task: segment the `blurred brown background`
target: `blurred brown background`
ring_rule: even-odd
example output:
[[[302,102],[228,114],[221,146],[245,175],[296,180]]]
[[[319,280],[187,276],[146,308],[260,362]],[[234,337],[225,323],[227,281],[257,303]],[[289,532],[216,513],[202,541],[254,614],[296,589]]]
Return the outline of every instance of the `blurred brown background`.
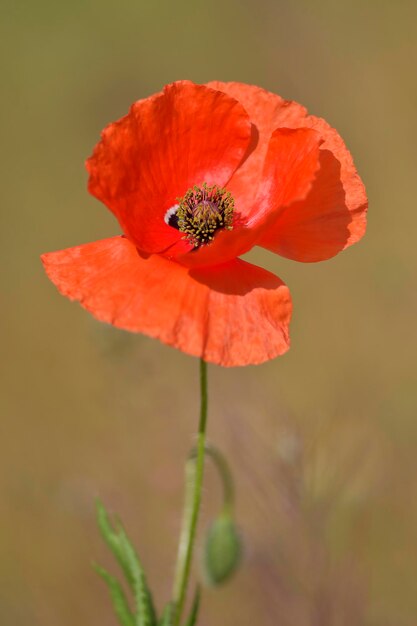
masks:
[[[368,189],[370,202],[369,231],[364,241],[329,262],[312,265],[297,264],[260,251],[249,255],[288,282],[294,299],[291,351],[286,356],[259,367],[227,370],[210,366],[210,437],[227,453],[237,480],[239,521],[246,545],[244,567],[228,586],[205,594],[200,626],[411,626],[417,624],[416,362],[416,119],[417,6],[415,2],[300,0],[129,1],[91,0],[66,2],[3,0],[1,7],[1,262],[2,326],[0,454],[0,624],[6,626],[113,626],[115,622],[104,586],[89,566],[93,558],[113,568],[95,529],[93,499],[99,493],[110,509],[118,511],[139,548],[160,606],[169,598],[182,500],[183,461],[196,430],[198,405],[198,362],[155,341],[101,326],[79,307],[60,297],[43,273],[38,254],[119,233],[119,228],[105,208],[87,194],[84,162],[105,124],[123,115],[131,103],[182,77],[202,83],[212,79],[235,80],[256,84],[306,105],[311,113],[325,117],[345,138]],[[208,468],[203,526],[218,508],[219,485],[212,469]]]

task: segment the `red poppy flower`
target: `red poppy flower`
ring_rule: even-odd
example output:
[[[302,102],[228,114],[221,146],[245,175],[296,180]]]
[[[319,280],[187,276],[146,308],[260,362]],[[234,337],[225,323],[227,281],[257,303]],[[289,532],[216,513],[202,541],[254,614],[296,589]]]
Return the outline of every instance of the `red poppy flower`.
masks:
[[[112,211],[120,223],[123,235],[43,255],[42,259],[49,277],[63,294],[79,302],[98,319],[130,331],[144,333],[195,356],[225,366],[257,364],[284,353],[289,347],[288,328],[292,309],[289,290],[277,276],[237,258],[256,245],[297,261],[310,262],[326,260],[360,239],[364,233],[367,202],[364,187],[356,171],[350,155],[338,133],[322,119],[308,115],[302,106],[251,85],[215,82],[202,86],[184,80],[166,86],[162,92],[134,103],[126,116],[106,127],[88,163],[89,191]]]

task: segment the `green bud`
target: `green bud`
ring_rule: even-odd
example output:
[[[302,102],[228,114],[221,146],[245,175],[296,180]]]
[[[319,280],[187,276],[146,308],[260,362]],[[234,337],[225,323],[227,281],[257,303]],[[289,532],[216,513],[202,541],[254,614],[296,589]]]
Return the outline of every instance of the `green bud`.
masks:
[[[207,532],[204,549],[204,573],[208,584],[214,586],[219,585],[226,581],[235,571],[240,563],[242,551],[241,540],[233,520],[229,514],[222,514],[214,521]]]

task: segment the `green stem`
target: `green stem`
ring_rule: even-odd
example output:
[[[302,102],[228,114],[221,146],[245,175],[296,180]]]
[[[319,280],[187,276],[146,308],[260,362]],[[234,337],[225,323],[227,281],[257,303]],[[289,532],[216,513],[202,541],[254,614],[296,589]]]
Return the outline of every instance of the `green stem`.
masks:
[[[173,590],[173,599],[176,607],[175,614],[174,626],[179,626],[184,608],[191,566],[193,550],[201,501],[204,469],[208,395],[207,394],[207,363],[200,358],[200,381],[201,403],[200,415],[196,453],[196,463],[193,458],[188,460],[186,466],[186,494],[183,521],[178,551],[177,564]]]
[[[206,454],[211,458],[217,469],[223,486],[223,506],[222,513],[231,515],[234,509],[235,495],[234,483],[231,471],[224,455],[212,443],[207,443],[205,447]],[[197,448],[194,448],[191,452],[189,458],[195,461],[197,457]]]

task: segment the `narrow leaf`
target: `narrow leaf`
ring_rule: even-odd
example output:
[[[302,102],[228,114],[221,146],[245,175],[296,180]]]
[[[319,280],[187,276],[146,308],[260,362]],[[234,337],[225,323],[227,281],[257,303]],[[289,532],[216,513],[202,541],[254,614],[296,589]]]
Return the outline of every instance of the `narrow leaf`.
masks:
[[[119,534],[120,545],[122,552],[123,558],[130,573],[131,577],[131,584],[135,599],[137,612],[137,626],[156,626],[156,614],[151,593],[148,586],[144,570],[139,558],[123,527],[120,524],[118,528]]]
[[[171,602],[166,605],[162,617],[158,625],[159,626],[173,626],[174,610],[174,606]]]
[[[196,624],[199,610],[201,594],[200,593],[200,588],[198,587],[197,586],[194,596],[193,604],[191,610],[190,614],[185,624],[185,626],[195,626]]]
[[[103,568],[97,565],[93,565],[96,571],[103,579],[106,583],[109,589],[114,609],[121,625],[122,626],[135,626],[135,619],[131,612],[126,598],[122,588],[118,581]]]
[[[109,516],[102,502],[97,499],[96,504],[98,525],[104,540],[107,545],[113,553],[117,560],[130,586],[133,586],[133,577],[131,572],[122,547],[120,538],[111,524]]]

